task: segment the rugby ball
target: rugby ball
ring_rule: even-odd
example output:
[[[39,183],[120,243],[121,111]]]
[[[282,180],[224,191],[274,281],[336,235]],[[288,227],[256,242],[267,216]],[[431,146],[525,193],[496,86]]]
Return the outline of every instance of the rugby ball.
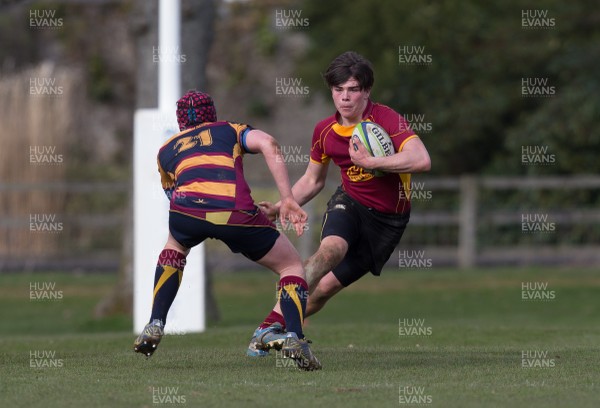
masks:
[[[375,157],[382,157],[394,154],[394,147],[391,139],[385,130],[379,125],[373,122],[367,121],[360,122],[354,129],[352,136],[355,142],[358,139],[365,147],[370,154]],[[355,151],[357,148],[355,145]]]
[[[353,149],[358,150],[357,141],[361,143],[372,156],[377,157],[383,157],[392,155],[395,151],[394,146],[391,139],[385,130],[379,125],[373,122],[367,121],[363,121],[355,126],[352,136]],[[386,174],[380,171],[374,171],[373,174],[379,177]]]

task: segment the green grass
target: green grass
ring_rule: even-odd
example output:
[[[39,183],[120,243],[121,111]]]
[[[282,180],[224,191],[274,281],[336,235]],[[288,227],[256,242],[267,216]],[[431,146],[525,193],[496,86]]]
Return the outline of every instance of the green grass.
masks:
[[[527,407],[598,406],[600,381],[600,274],[591,270],[501,269],[474,271],[432,270],[401,272],[387,270],[380,279],[369,276],[338,295],[318,314],[308,319],[306,334],[314,340],[313,349],[325,367],[322,371],[308,373],[276,365],[284,361],[272,356],[262,359],[245,358],[244,352],[251,332],[272,305],[275,278],[265,272],[217,276],[214,282],[223,319],[201,334],[167,335],[154,356],[148,360],[130,351],[134,335],[126,315],[95,321],[91,312],[98,299],[111,290],[114,278],[103,276],[33,275],[0,275],[0,337],[2,352],[0,359],[0,407],[140,407],[185,405],[194,407],[315,406],[376,407],[411,406],[470,407]],[[556,294],[553,301],[522,301],[521,282],[543,282]],[[63,299],[53,301],[29,300],[30,282],[54,282]],[[400,336],[399,319],[424,319],[423,327],[432,334],[419,336]],[[546,368],[522,368],[523,351],[548,353],[540,362],[553,365]],[[400,404],[400,390],[407,394],[421,386],[424,404]],[[32,368],[30,352],[55,352],[52,358],[38,359],[55,367]],[[153,392],[163,392],[153,401]]]

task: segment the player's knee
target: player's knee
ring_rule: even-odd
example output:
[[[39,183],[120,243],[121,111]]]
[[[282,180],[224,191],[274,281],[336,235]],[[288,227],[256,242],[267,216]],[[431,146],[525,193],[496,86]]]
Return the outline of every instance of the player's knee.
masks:
[[[328,265],[330,270],[331,269],[338,264],[339,264],[344,257],[346,253],[347,249],[347,244],[340,242],[329,243],[321,245],[318,251],[320,256],[323,258],[324,264]]]
[[[170,249],[175,250],[187,256],[190,252],[190,248],[187,248],[181,244],[170,234],[169,234],[167,242],[165,245],[164,249]]]

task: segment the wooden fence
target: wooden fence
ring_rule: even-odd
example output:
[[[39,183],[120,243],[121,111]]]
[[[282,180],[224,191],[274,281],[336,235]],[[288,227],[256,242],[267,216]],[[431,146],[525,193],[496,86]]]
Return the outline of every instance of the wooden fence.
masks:
[[[418,200],[414,203],[410,226],[419,226],[428,225],[436,227],[446,225],[456,226],[458,230],[458,241],[456,247],[447,248],[435,247],[428,248],[432,258],[440,263],[469,267],[494,264],[565,265],[600,265],[600,239],[596,238],[576,245],[570,244],[567,230],[576,225],[600,230],[600,210],[596,208],[583,208],[587,204],[573,199],[564,207],[546,209],[541,198],[534,203],[522,201],[518,208],[500,209],[493,205],[489,209],[483,206],[480,199],[481,195],[487,191],[497,192],[550,192],[559,190],[563,192],[577,192],[588,191],[596,194],[600,193],[600,176],[518,178],[512,177],[485,177],[463,176],[459,178],[425,179],[424,184],[434,197],[437,192],[446,190],[458,194],[460,206],[457,211],[420,211]],[[506,245],[482,244],[480,236],[487,232],[483,228],[491,228],[490,234],[499,227],[508,227],[529,235],[552,233],[557,235],[557,244]]]
[[[600,198],[600,176],[518,178],[463,176],[459,178],[421,178],[416,176],[413,187],[413,210],[409,225],[396,254],[391,257],[388,266],[399,268],[399,254],[413,251],[426,259],[429,266],[459,266],[464,268],[492,265],[600,265],[600,232],[600,210],[592,205]],[[26,248],[7,248],[7,238],[0,245],[0,271],[54,270],[115,271],[121,258],[121,248],[127,199],[131,189],[129,183],[91,183],[0,184],[0,194],[22,195],[25,200],[32,192],[50,194],[65,194],[69,197],[106,194],[117,195],[122,205],[107,212],[87,213],[83,211],[55,214],[62,225],[60,233],[47,233],[31,230],[32,215],[3,214],[0,220],[0,232],[4,238],[16,234],[27,234],[34,239],[53,239],[61,242],[51,253],[30,255]],[[320,221],[328,194],[335,189],[335,184],[329,184],[316,200],[305,207],[311,221],[309,233],[304,238],[293,241],[305,259],[317,248]],[[207,262],[210,269],[217,271],[230,271],[253,267],[252,263],[239,256],[230,256],[223,244],[208,252]],[[511,207],[501,205],[503,198],[489,200],[489,194],[518,196],[520,191],[523,196],[537,196],[533,201],[522,200]],[[571,196],[564,206],[554,204],[544,207],[544,195],[558,191]],[[508,231],[508,241],[500,244],[496,242],[500,230]],[[450,203],[442,209],[435,200]],[[585,238],[573,239],[574,231]],[[97,244],[93,237],[106,237]],[[258,188],[268,189],[273,186],[263,184]],[[442,195],[448,196],[445,200],[438,199]],[[530,240],[523,244],[523,236]]]

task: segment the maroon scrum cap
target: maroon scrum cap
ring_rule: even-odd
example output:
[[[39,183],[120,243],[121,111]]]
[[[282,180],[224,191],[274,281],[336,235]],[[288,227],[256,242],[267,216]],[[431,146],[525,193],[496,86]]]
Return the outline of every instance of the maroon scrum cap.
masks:
[[[177,119],[180,131],[193,127],[205,122],[216,122],[217,120],[216,110],[214,106],[214,102],[209,94],[194,90],[190,90],[177,101],[177,112],[176,110]]]

